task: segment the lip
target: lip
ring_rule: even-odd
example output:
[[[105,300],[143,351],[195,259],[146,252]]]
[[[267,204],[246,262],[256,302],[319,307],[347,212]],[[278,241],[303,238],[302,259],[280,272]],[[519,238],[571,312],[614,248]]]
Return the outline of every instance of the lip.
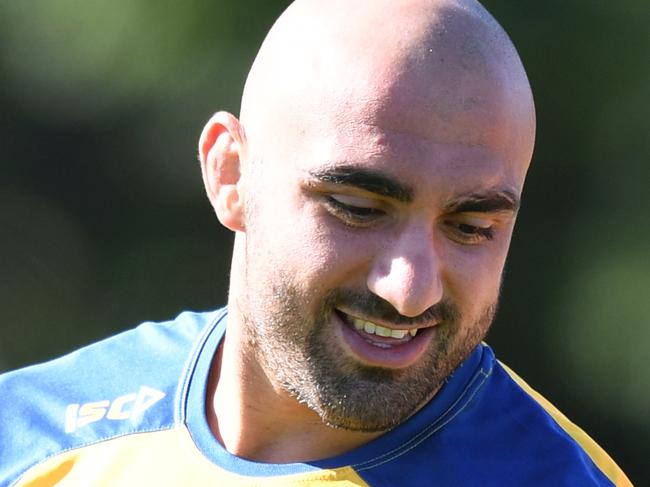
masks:
[[[345,313],[342,311],[332,312],[333,318],[337,332],[345,350],[357,360],[365,365],[393,369],[401,369],[409,367],[418,361],[426,352],[436,333],[436,327],[419,328],[417,335],[409,340],[402,342],[395,340],[377,338],[377,342],[382,343],[389,346],[384,348],[371,343],[359,332],[343,320],[339,313]],[[391,325],[391,329],[406,329],[408,328]]]

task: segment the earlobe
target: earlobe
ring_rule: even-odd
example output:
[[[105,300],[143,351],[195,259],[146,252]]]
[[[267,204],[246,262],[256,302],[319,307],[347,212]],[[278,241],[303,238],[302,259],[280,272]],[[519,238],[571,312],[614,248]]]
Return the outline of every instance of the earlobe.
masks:
[[[201,163],[203,179],[207,195],[220,222],[229,229],[235,231],[245,231],[243,188],[241,174],[241,165],[242,153],[245,142],[240,123],[234,116],[226,112],[217,112],[208,122],[204,128],[199,141],[199,158]]]

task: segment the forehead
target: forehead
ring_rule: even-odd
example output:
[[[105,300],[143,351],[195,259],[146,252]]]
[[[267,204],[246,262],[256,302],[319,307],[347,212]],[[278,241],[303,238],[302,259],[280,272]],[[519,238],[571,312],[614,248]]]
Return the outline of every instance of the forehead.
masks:
[[[364,69],[361,74],[352,72],[355,82],[313,87],[313,93],[298,100],[290,117],[283,117],[272,139],[274,149],[284,153],[277,157],[287,168],[305,174],[320,166],[357,165],[384,173],[422,192],[467,191],[506,184],[519,195],[532,150],[528,120],[522,118],[520,110],[510,102],[498,76],[482,78],[473,73],[445,77],[408,72],[396,77],[393,72],[376,72],[372,80]]]
[[[530,158],[534,133],[534,112],[527,82],[516,54],[498,29],[481,17],[456,6],[456,2],[435,2],[436,8],[405,10],[405,6],[430,4],[405,0],[396,6],[388,1],[380,8],[369,9],[370,4],[316,24],[297,24],[299,34],[281,37],[278,45],[287,55],[262,57],[251,83],[247,83],[247,94],[259,95],[246,98],[242,115],[253,150],[259,158],[276,161],[283,166],[271,169],[280,173],[296,170],[303,174],[318,165],[361,164],[392,175],[414,186],[427,182],[431,191],[433,183],[488,185],[498,179],[507,180],[520,190]],[[400,22],[389,22],[394,15]],[[260,77],[260,72],[274,75]]]
[[[482,145],[460,143],[434,140],[417,134],[388,130],[375,126],[364,125],[338,130],[332,130],[327,137],[323,132],[317,139],[308,138],[310,142],[296,153],[307,157],[298,157],[295,161],[296,175],[303,177],[326,170],[330,171],[339,168],[367,170],[391,179],[406,187],[411,188],[416,201],[424,197],[447,199],[462,193],[470,193],[487,189],[501,188],[519,195],[523,180],[515,165],[508,164],[503,154]]]

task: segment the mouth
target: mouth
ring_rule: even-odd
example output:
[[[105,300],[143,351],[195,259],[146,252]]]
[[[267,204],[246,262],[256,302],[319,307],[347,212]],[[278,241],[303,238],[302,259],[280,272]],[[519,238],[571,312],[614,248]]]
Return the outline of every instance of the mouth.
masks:
[[[361,319],[337,310],[337,312],[344,322],[352,327],[362,335],[367,335],[370,340],[374,337],[388,338],[397,340],[397,343],[406,342],[417,335],[418,328],[403,329],[384,326],[372,321]],[[377,344],[389,344],[394,342],[385,340],[377,342]]]
[[[387,368],[403,368],[413,364],[424,354],[435,332],[435,327],[429,325],[409,328],[397,325],[389,325],[383,322],[379,323],[349,314],[337,308],[334,314],[338,319],[341,337],[348,351],[358,359],[367,365],[377,366]]]

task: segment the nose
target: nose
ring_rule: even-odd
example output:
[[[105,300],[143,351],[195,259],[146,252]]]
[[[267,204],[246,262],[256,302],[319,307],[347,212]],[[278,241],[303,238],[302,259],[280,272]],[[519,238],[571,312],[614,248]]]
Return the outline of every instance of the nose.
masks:
[[[441,276],[442,261],[434,247],[432,230],[423,228],[412,228],[400,234],[398,238],[381,253],[376,256],[367,278],[367,285],[370,291],[392,304],[395,309],[404,316],[413,317],[419,315],[441,300],[443,296],[443,286]]]

